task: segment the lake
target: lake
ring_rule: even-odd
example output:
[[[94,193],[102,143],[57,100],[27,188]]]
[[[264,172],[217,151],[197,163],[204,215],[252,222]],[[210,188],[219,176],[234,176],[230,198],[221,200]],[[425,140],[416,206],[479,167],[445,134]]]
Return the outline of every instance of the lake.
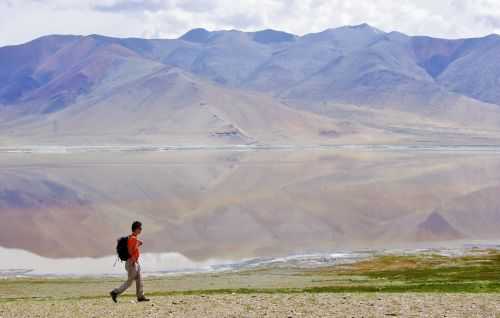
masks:
[[[333,263],[339,260],[355,258],[368,251],[393,249],[458,248],[477,245],[495,246],[500,240],[500,152],[495,148],[465,147],[451,148],[357,147],[287,149],[155,149],[71,151],[5,151],[0,154],[0,219],[3,226],[0,232],[0,256],[10,262],[0,265],[4,273],[117,273],[122,271],[113,268],[116,239],[129,233],[131,221],[142,220],[145,258],[154,272],[181,271],[185,269],[211,269],[252,261],[256,264],[285,258],[286,262],[296,260],[305,255],[308,263]],[[80,269],[88,265],[87,272]]]

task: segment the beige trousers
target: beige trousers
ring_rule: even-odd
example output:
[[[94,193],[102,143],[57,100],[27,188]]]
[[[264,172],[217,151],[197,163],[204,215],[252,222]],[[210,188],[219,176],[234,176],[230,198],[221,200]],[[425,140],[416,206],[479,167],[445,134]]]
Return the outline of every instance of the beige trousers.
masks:
[[[141,270],[139,263],[135,263],[129,260],[125,263],[125,268],[127,272],[128,276],[127,280],[118,288],[112,291],[118,295],[122,293],[130,287],[135,280],[136,286],[136,294],[138,298],[144,297],[143,288],[143,283],[142,279]]]

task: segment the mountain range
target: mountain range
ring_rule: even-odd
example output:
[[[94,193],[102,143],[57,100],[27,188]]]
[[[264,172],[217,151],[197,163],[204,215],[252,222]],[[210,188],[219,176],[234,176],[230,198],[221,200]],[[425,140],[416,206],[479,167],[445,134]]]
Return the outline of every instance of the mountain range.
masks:
[[[128,144],[304,144],[386,143],[500,144],[500,36],[494,34],[479,38],[449,40],[420,36],[410,36],[397,32],[384,32],[366,24],[336,28],[301,36],[274,30],[253,32],[192,30],[177,39],[114,38],[97,35],[84,36],[56,35],[42,37],[25,44],[0,48],[0,145],[53,144],[89,145]]]

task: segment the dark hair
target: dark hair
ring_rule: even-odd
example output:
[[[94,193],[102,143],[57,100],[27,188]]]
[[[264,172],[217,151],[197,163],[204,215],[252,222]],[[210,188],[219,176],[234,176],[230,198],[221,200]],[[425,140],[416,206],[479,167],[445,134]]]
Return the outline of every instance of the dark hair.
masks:
[[[136,222],[133,222],[131,228],[133,233],[136,229],[137,229],[142,227],[142,223],[138,221],[134,221]]]

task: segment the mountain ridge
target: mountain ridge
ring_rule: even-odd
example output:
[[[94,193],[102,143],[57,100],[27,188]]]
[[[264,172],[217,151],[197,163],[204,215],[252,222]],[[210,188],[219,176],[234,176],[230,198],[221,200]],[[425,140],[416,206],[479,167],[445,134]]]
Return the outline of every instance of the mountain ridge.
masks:
[[[126,96],[129,83],[136,83],[138,79],[166,67],[174,67],[205,83],[204,89],[217,91],[221,88],[236,101],[243,95],[255,94],[254,103],[266,94],[266,103],[288,114],[293,109],[314,114],[315,120],[341,122],[334,110],[349,106],[354,114],[361,107],[367,114],[377,109],[386,113],[386,117],[393,117],[395,112],[407,118],[417,115],[430,122],[439,121],[439,127],[452,127],[454,138],[441,135],[422,137],[422,131],[413,133],[408,129],[412,122],[402,118],[400,124],[405,126],[403,135],[394,133],[383,118],[376,124],[386,131],[376,135],[384,140],[425,140],[436,143],[455,143],[455,135],[466,136],[469,129],[480,131],[480,137],[464,138],[466,142],[496,143],[500,136],[500,35],[463,39],[444,39],[421,36],[410,36],[394,31],[388,33],[366,24],[334,28],[299,36],[286,32],[268,29],[254,32],[245,32],[236,30],[209,31],[201,28],[190,30],[177,39],[116,38],[98,35],[81,36],[65,35],[45,36],[21,45],[0,48],[0,131],[8,135],[37,135],[40,131],[32,130],[34,125],[12,124],[29,121],[41,126],[72,113],[74,108],[89,109],[78,105],[90,103],[121,88]],[[365,126],[364,137],[374,132],[369,128],[373,123],[362,123],[354,118],[343,119],[351,125]],[[177,101],[155,100],[152,94],[148,100],[152,103],[164,103],[162,110],[166,115]],[[286,129],[280,132],[292,144],[303,138]],[[282,139],[262,127],[261,135],[267,135],[266,141]],[[251,112],[262,111],[259,105],[249,103],[244,111]],[[316,135],[310,142],[321,140],[323,129],[317,129]],[[302,127],[322,126],[304,121]],[[126,106],[130,109],[139,109],[137,104]],[[331,139],[325,143],[335,143],[339,140]],[[204,101],[193,101],[191,107]],[[235,122],[228,118],[227,122],[234,126]],[[118,105],[106,105],[101,107],[112,108]],[[142,94],[149,94],[144,86]],[[278,123],[281,116],[273,116]],[[109,126],[117,124],[109,120]],[[435,129],[432,124],[426,130]],[[156,126],[153,117],[151,125]],[[207,136],[213,131],[205,131]],[[217,103],[215,96],[212,103]]]

